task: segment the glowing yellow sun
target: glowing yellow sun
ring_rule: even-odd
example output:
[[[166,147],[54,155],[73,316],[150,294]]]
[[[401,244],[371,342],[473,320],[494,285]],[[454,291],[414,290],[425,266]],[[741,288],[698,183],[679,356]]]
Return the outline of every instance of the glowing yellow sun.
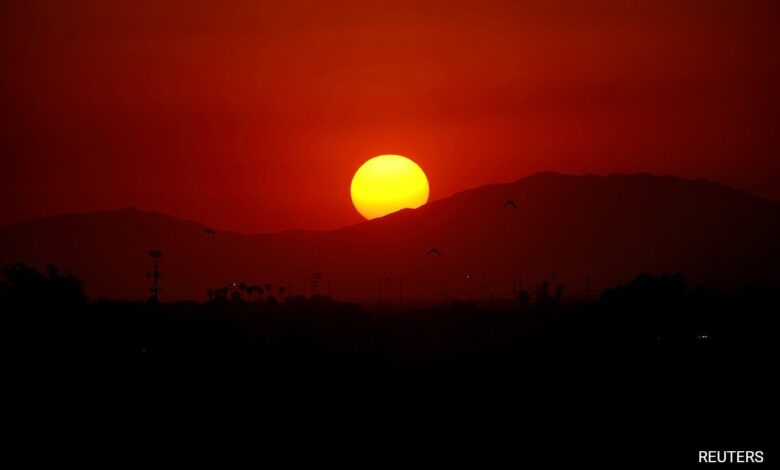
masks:
[[[356,171],[351,184],[351,197],[356,210],[367,219],[377,218],[405,208],[418,208],[427,202],[429,194],[429,185],[425,173],[416,163],[405,157],[398,155],[380,155],[367,161]]]

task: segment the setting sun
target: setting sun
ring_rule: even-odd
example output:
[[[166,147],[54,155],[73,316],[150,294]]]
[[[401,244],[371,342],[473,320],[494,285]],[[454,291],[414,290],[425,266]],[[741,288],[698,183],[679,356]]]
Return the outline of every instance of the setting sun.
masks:
[[[429,194],[429,186],[427,178],[422,169],[413,161],[403,156],[397,155],[381,155],[367,161],[356,171],[351,184],[351,197],[356,210],[367,219],[374,219],[405,208],[418,208],[427,202]]]

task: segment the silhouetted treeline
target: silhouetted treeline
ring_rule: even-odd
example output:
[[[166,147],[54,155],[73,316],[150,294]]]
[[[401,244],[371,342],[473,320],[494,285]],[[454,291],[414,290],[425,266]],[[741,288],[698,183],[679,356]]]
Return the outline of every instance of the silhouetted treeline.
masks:
[[[278,301],[284,291],[268,286],[237,285],[214,291],[208,303],[183,302],[154,304],[103,300],[87,304],[79,280],[50,266],[46,275],[22,264],[4,267],[0,298],[9,333],[30,340],[23,348],[30,354],[53,355],[53,360],[73,356],[85,361],[176,361],[182,363],[251,363],[267,377],[294,375],[294,380],[342,380],[375,383],[453,377],[471,382],[515,379],[513,366],[537,354],[640,352],[650,354],[671,350],[687,351],[707,349],[743,351],[774,348],[778,291],[746,287],[737,292],[725,293],[690,287],[680,273],[655,277],[643,274],[628,284],[605,291],[597,302],[560,303],[561,289],[542,284],[535,289],[532,302],[521,297],[514,307],[489,308],[462,301],[434,308],[396,312],[369,311],[355,304],[341,303],[326,297],[291,297]],[[258,387],[272,383],[258,377]]]
[[[237,282],[227,286],[207,290],[207,296],[209,301],[224,302],[230,301],[239,303],[242,302],[264,302],[274,304],[278,302],[280,298],[283,299],[286,293],[286,288],[282,286],[275,286],[270,283],[262,284],[251,284],[243,282]]]
[[[276,401],[261,401],[258,394],[292,397],[301,404],[314,397],[350,393],[368,397],[393,397],[400,393],[426,394],[439,400],[451,396],[483,407],[498,397],[542,416],[585,411],[599,415],[598,407],[625,399],[633,421],[684,416],[692,409],[706,409],[706,417],[696,416],[702,436],[724,429],[739,429],[723,425],[726,415],[758,416],[777,391],[771,372],[777,351],[777,318],[780,296],[777,290],[747,286],[735,292],[719,292],[689,285],[681,274],[654,276],[643,274],[627,284],[607,290],[597,301],[562,302],[562,288],[541,284],[511,306],[491,307],[462,301],[426,309],[374,310],[324,297],[287,296],[272,286],[235,285],[213,293],[209,302],[154,303],[102,300],[86,303],[80,280],[51,267],[43,274],[23,264],[3,267],[0,285],[0,308],[4,343],[23,378],[13,381],[26,387],[24,395],[45,404],[56,398],[74,404],[106,399],[114,404],[157,403],[164,397],[178,402],[184,397],[197,403],[230,403],[239,397],[269,407]]]
[[[0,267],[0,304],[6,307],[27,308],[31,306],[50,306],[54,309],[81,305],[86,302],[81,280],[70,274],[61,272],[57,267],[48,264],[45,274],[22,263]]]

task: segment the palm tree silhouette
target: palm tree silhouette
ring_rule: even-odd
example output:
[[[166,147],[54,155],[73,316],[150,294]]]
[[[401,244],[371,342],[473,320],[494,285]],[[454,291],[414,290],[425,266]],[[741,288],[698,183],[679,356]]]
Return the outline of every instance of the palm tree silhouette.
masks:
[[[261,301],[264,291],[264,290],[262,286],[258,284],[256,284],[252,286],[253,288],[253,292],[257,294],[257,301]]]

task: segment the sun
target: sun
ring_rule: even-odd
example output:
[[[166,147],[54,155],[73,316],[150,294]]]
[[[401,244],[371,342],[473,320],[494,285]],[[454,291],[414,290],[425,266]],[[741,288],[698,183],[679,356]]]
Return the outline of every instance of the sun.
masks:
[[[368,160],[359,168],[352,179],[351,188],[351,197],[356,210],[367,219],[374,219],[405,208],[417,208],[423,205],[428,201],[429,193],[429,186],[427,178],[420,166],[410,159],[399,155],[381,155]]]

